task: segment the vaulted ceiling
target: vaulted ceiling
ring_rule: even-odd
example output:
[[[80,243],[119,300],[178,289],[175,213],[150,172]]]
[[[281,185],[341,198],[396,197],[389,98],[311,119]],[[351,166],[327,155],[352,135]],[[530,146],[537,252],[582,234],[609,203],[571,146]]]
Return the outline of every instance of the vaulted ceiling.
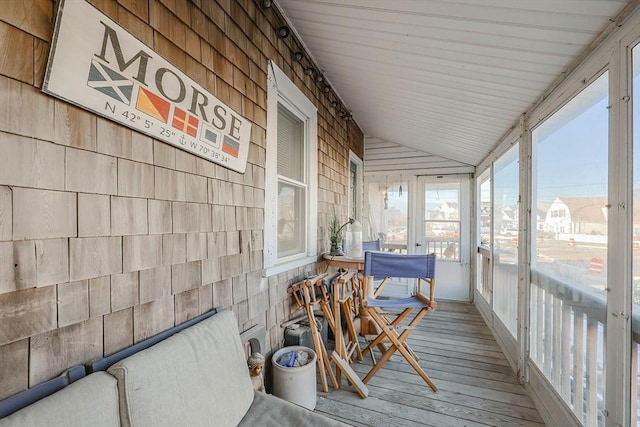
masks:
[[[516,122],[576,61],[613,22],[627,4],[628,0],[277,0],[279,5],[330,82],[365,133],[365,151],[368,141],[378,144],[382,141],[407,147],[459,164],[475,166],[482,161]]]

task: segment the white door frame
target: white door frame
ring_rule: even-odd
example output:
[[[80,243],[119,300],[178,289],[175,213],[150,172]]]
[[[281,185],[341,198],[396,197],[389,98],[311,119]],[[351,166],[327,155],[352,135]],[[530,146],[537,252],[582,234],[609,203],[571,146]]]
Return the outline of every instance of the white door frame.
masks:
[[[471,196],[472,179],[470,175],[464,174],[450,175],[424,176],[418,177],[414,190],[410,195],[414,214],[412,217],[414,242],[409,242],[409,253],[424,253],[425,243],[424,229],[425,207],[425,193],[426,185],[433,183],[451,183],[456,182],[460,183],[460,237],[459,260],[453,261],[439,259],[436,268],[436,295],[441,294],[439,298],[466,302],[470,302],[472,293],[471,272],[471,209],[472,205]]]

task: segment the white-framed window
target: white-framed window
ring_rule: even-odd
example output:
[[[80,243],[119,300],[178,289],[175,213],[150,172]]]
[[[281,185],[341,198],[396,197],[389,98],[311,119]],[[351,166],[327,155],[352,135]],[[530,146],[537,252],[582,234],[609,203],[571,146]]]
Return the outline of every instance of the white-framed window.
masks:
[[[268,69],[267,121],[265,183],[265,213],[264,276],[269,276],[317,261],[317,109],[311,102],[274,63],[270,61]]]
[[[349,153],[349,198],[348,202],[349,210],[349,217],[362,221],[361,215],[362,203],[363,179],[363,162],[355,153],[350,150]]]

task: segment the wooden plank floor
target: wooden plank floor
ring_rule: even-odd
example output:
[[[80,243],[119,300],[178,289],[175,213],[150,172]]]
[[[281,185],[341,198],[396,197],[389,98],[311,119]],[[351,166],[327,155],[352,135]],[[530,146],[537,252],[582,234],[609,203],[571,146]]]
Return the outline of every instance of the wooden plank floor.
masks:
[[[323,393],[319,387],[316,411],[354,426],[438,426],[545,426],[526,390],[520,385],[499,347],[475,307],[468,304],[439,302],[438,309],[423,319],[419,328],[410,335],[409,343],[420,359],[419,363],[435,383],[439,390],[435,394],[398,352],[367,385],[369,389],[369,397],[362,400],[344,379],[341,390],[330,389],[329,393]],[[366,355],[363,363],[354,362],[351,366],[362,379],[371,367],[371,357]]]

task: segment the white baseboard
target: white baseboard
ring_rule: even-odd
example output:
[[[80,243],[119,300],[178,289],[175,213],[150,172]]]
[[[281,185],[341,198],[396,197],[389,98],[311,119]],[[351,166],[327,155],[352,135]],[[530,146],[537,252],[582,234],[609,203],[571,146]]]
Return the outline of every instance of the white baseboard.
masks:
[[[577,418],[559,395],[557,394],[552,386],[533,362],[528,361],[529,375],[529,381],[525,386],[529,393],[540,415],[543,419],[546,425],[551,426],[581,427],[582,423]]]

